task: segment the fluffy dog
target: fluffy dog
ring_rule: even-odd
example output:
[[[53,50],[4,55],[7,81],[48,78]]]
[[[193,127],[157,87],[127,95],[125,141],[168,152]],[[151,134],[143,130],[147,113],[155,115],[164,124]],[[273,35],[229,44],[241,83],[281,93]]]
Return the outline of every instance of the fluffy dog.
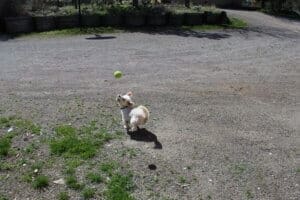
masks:
[[[148,109],[144,106],[141,105],[136,107],[135,108],[134,103],[132,100],[132,92],[128,92],[127,94],[123,95],[118,95],[116,99],[116,100],[120,107],[122,116],[122,120],[124,127],[126,130],[135,131],[140,127],[137,126],[143,125],[148,121],[149,117],[149,113]]]

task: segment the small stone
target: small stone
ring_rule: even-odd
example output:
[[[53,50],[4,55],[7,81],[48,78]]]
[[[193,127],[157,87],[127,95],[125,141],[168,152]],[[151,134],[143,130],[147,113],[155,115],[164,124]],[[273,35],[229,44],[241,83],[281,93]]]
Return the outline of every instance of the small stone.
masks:
[[[37,173],[38,171],[38,169],[36,169],[35,168],[34,173]]]
[[[271,151],[269,154],[270,155],[272,155]]]
[[[60,179],[53,181],[53,183],[63,185],[65,184],[65,182],[63,178],[60,178]]]
[[[23,166],[24,167],[28,164],[24,163]]]
[[[212,179],[209,179],[209,182],[212,182]]]
[[[13,131],[13,127],[11,127],[6,131],[9,133]]]

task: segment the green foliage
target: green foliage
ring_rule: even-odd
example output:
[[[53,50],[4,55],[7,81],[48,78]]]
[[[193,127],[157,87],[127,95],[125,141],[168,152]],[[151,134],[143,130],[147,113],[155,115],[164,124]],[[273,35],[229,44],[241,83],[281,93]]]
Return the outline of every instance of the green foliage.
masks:
[[[95,156],[97,150],[97,146],[94,142],[94,141],[88,138],[78,138],[78,137],[74,135],[72,136],[66,136],[52,141],[50,144],[51,153],[57,155],[63,155],[67,157],[69,157],[78,156],[83,159],[87,159],[92,157]]]
[[[7,137],[1,137],[0,140],[0,157],[5,156],[7,156],[11,147],[11,139]]]
[[[249,199],[253,199],[254,197],[251,191],[252,190],[247,190],[246,193],[246,198]]]
[[[48,177],[43,175],[41,175],[37,176],[33,181],[32,184],[33,188],[38,189],[44,188],[48,186],[49,185],[49,181]]]
[[[86,178],[92,182],[93,183],[99,183],[103,182],[103,178],[100,173],[96,173],[90,172],[92,173],[88,173],[86,176]]]
[[[118,163],[114,161],[110,161],[112,162],[107,162],[100,165],[101,172],[102,171],[106,173],[111,176],[115,170],[119,167]]]
[[[57,135],[62,136],[67,136],[74,135],[76,133],[76,129],[70,125],[61,125],[55,128],[55,133],[56,131]]]
[[[104,143],[112,138],[106,131],[100,130],[102,131],[91,132],[90,129],[80,129],[80,131],[70,126],[59,126],[56,130],[59,137],[54,139],[50,142],[50,149],[52,154],[60,156],[62,155],[68,158],[78,157],[82,159],[87,159],[91,158],[95,155],[97,151]]]
[[[228,28],[237,29],[246,28],[248,26],[246,22],[240,19],[236,18],[230,18],[230,23],[224,27]]]
[[[182,176],[180,177],[179,178],[179,183],[183,184],[186,183],[186,178]]]
[[[11,127],[10,122],[9,118],[3,117],[1,117],[0,120],[0,128],[10,127],[10,125]]]
[[[6,197],[7,196],[0,193],[0,200],[8,200],[8,198]]]
[[[16,166],[13,164],[7,162],[1,161],[0,164],[0,171],[9,170],[11,170],[15,168]]]
[[[66,177],[66,185],[70,188],[75,190],[79,190],[82,189],[83,185],[80,184],[80,182],[79,184],[75,175],[70,175]]]
[[[70,198],[67,192],[60,192],[58,195],[58,200],[69,200]]]
[[[14,130],[14,132],[29,132],[33,134],[37,134],[40,133],[41,128],[37,125],[32,122],[32,121],[25,119],[18,118],[13,116],[9,117],[1,117],[0,120],[0,128],[4,128],[13,127],[17,128],[19,130]]]
[[[87,188],[89,187],[85,188],[84,188],[82,192],[82,195],[84,199],[89,199],[94,197],[96,190],[92,188]]]
[[[18,119],[13,122],[13,125],[17,127],[23,131],[29,132],[33,134],[39,134],[41,129],[39,126],[28,120],[22,119]]]
[[[135,199],[130,195],[130,191],[134,188],[133,187],[132,177],[128,175],[114,174],[111,179],[108,183],[107,187],[107,191],[105,193],[106,198],[109,200],[131,200]]]

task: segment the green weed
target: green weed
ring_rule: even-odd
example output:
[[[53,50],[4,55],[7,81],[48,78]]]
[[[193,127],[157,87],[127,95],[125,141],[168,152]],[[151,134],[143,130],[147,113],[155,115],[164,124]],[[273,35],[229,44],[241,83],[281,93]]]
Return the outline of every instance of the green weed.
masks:
[[[82,192],[82,195],[84,199],[89,199],[94,197],[96,190],[92,188],[84,188]]]
[[[86,176],[86,178],[92,182],[93,183],[99,183],[103,182],[103,176],[102,178],[101,174],[97,173],[90,172],[92,173],[88,173]]]
[[[135,199],[130,195],[130,191],[134,188],[133,187],[132,177],[128,175],[114,174],[111,179],[108,183],[107,187],[107,191],[105,193],[106,198],[109,200],[131,200]]]
[[[69,200],[70,198],[67,192],[60,192],[58,195],[58,200]]]
[[[33,188],[38,189],[44,188],[48,186],[49,184],[49,179],[48,177],[43,175],[41,175],[37,176],[33,181],[32,184]]]

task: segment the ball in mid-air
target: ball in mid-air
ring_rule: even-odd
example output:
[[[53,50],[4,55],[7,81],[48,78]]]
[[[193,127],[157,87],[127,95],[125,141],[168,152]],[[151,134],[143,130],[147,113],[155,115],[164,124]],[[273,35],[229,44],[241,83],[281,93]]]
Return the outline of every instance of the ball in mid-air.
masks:
[[[122,77],[122,72],[120,71],[115,71],[114,73],[114,77],[117,78],[117,79]]]

